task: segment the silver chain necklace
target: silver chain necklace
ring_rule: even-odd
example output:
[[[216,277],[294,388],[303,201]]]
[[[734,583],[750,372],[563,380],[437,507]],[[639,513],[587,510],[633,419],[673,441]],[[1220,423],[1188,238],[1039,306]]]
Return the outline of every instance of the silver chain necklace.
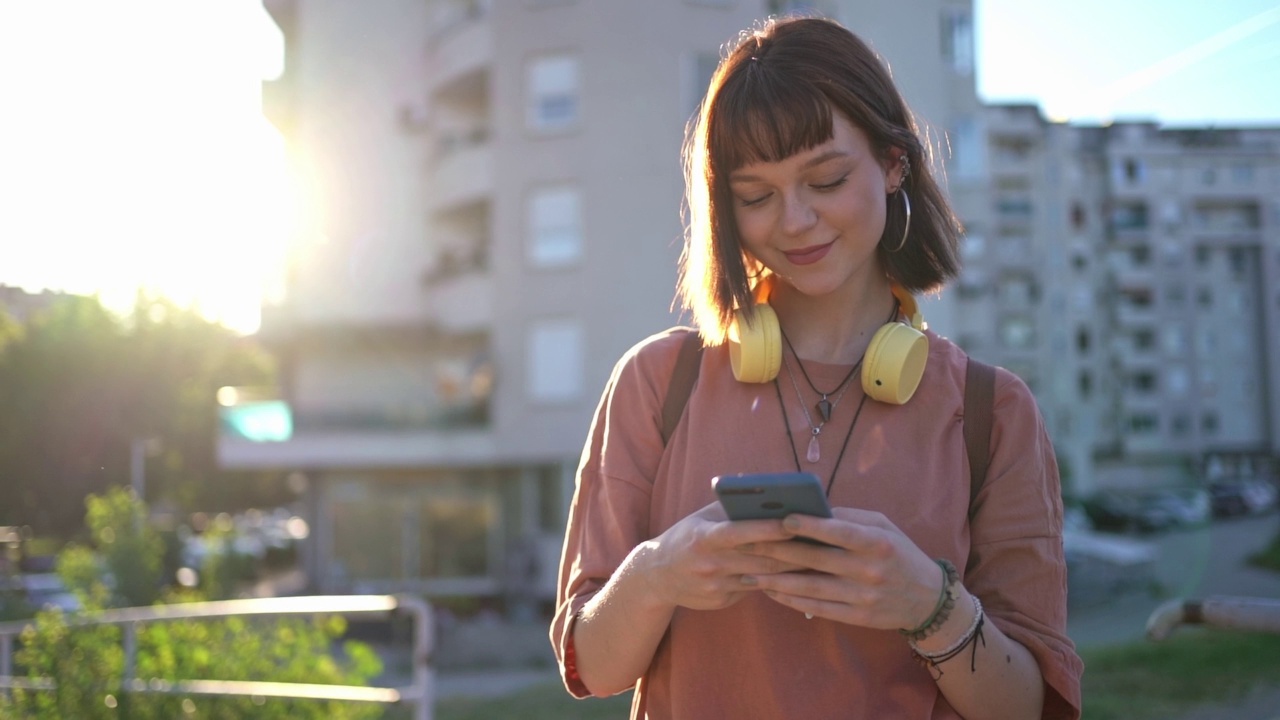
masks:
[[[823,414],[823,421],[815,426],[790,365],[784,355],[783,362],[795,391],[805,418],[811,432],[811,436],[807,447],[806,460],[811,463],[818,463],[821,457],[820,452],[819,437],[823,428],[829,420],[831,413],[840,402],[851,385],[851,379],[855,373],[851,371],[843,383],[839,393],[833,402],[826,406],[827,410]],[[855,371],[861,363],[861,359],[854,367]],[[800,363],[798,355],[795,360]],[[825,394],[822,401],[826,402]]]

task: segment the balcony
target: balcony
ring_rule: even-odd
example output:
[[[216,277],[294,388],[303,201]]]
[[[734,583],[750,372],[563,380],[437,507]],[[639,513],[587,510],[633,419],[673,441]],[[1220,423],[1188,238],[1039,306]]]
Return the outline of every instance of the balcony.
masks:
[[[273,470],[413,467],[440,465],[475,465],[493,461],[499,448],[494,435],[490,430],[437,431],[424,430],[383,433],[332,430],[326,431],[299,432],[285,442],[252,442],[239,437],[220,435],[217,444],[217,460],[220,467],[233,470]]]
[[[443,211],[485,199],[491,195],[494,187],[493,172],[493,149],[486,130],[477,128],[442,135],[437,147],[437,160],[434,176],[432,200],[437,211]]]
[[[457,0],[440,4],[441,9],[432,32],[433,44],[428,57],[428,65],[434,92],[447,91],[449,87],[461,79],[484,71],[493,62],[494,56],[493,30],[489,3],[482,0]]]
[[[489,421],[488,399],[466,399],[462,402],[353,408],[296,412],[293,406],[270,389],[226,387],[218,392],[219,435],[216,446],[219,466],[230,469],[265,469],[394,467],[435,464],[473,464],[492,459],[497,448]]]
[[[424,278],[427,295],[427,305],[432,323],[443,330],[460,333],[484,331],[492,328],[494,323],[494,285],[491,273],[483,263],[455,267],[443,262]]]
[[[1202,237],[1212,237],[1225,240],[1232,239],[1255,240],[1260,232],[1262,225],[1261,220],[1262,214],[1258,201],[1244,201],[1242,202],[1201,202],[1195,206],[1189,219],[1191,232]]]

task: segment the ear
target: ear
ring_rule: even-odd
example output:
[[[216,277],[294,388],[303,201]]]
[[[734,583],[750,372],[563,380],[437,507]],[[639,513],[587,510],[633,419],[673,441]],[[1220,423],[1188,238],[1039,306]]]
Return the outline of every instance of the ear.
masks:
[[[909,159],[905,149],[890,145],[885,155],[886,191],[889,195],[895,192],[901,187],[907,176]]]

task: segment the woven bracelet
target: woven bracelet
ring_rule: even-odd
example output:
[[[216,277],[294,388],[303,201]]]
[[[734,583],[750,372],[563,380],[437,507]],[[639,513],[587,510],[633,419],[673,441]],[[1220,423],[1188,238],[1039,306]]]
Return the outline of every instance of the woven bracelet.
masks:
[[[958,573],[954,565],[948,560],[940,558],[935,561],[944,572],[944,579],[937,603],[931,615],[917,627],[910,630],[900,628],[899,632],[914,643],[924,639],[935,633],[947,620],[956,602],[956,596],[951,592],[951,588],[958,582]]]
[[[947,649],[936,653],[927,653],[921,650],[912,642],[911,646],[913,655],[917,661],[937,672],[935,680],[939,679],[943,674],[940,665],[960,654],[968,646],[973,643],[973,652],[971,656],[971,672],[976,672],[976,656],[978,641],[985,647],[985,638],[983,634],[983,627],[985,623],[985,613],[978,598],[974,596],[975,615],[965,633]]]

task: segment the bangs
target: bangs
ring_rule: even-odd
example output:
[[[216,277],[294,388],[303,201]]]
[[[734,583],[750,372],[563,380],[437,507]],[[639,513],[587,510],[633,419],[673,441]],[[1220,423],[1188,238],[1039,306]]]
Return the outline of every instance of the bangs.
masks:
[[[828,141],[833,137],[832,103],[812,82],[797,81],[792,73],[771,72],[765,62],[750,60],[737,73],[726,79],[715,98],[707,134],[711,141],[710,158],[714,171],[725,176],[742,167],[759,162],[776,162]]]

